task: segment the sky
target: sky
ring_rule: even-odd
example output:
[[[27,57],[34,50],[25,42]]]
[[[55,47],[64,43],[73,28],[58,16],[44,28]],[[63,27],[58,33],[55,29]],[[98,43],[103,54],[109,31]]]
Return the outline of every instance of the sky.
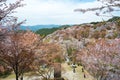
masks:
[[[74,12],[75,9],[81,8],[85,9],[88,8],[97,7],[101,5],[101,3],[100,3],[95,0],[25,0],[21,3],[27,4],[25,6],[17,9],[17,13],[15,13],[15,16],[17,16],[20,22],[21,21],[26,19],[27,20],[25,24],[26,25],[36,25],[45,24],[43,25],[54,24],[62,25],[69,24],[77,24],[93,22],[100,21],[104,19],[105,20],[106,20],[110,17],[99,17],[94,14],[94,12],[88,12],[83,14],[83,13],[78,12]],[[15,1],[16,0],[9,0],[10,3],[11,1],[11,3]],[[118,13],[114,13],[117,14],[118,16]]]

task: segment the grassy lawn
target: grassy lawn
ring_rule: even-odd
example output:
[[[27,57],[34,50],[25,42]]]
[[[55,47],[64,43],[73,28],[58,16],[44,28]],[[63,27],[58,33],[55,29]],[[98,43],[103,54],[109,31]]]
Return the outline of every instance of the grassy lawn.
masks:
[[[14,77],[15,79],[15,75],[13,74],[12,74],[8,75],[8,76],[4,78],[0,78],[0,80],[13,80]]]
[[[66,78],[64,79],[67,80],[96,80],[86,71],[82,72],[82,66],[77,66],[75,74],[74,72],[73,74],[73,70],[71,66],[66,64],[67,63],[62,63],[62,77]],[[4,78],[0,78],[0,80],[15,80],[15,75],[14,74],[10,74],[10,75]],[[27,75],[31,73],[27,73],[26,72],[25,77],[27,77],[29,76]],[[86,78],[84,78],[84,73],[86,76]],[[33,77],[38,77],[36,76],[35,76]],[[26,79],[24,80],[28,80],[28,79]],[[29,80],[32,80],[30,78]]]

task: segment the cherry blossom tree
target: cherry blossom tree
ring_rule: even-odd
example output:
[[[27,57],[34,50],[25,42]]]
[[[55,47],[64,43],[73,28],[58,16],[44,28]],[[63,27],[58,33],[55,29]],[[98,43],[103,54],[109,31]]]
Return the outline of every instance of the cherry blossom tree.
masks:
[[[118,80],[120,78],[119,73],[120,75],[120,66],[119,61],[120,63],[120,39],[111,40],[107,40],[101,39],[103,40],[96,40],[96,42],[89,45],[87,47],[80,51],[77,57],[77,61],[78,59],[87,71],[88,69],[88,73],[89,72],[95,77],[99,80]]]
[[[97,0],[97,1],[102,3],[103,4],[99,7],[90,8],[84,9],[76,9],[73,11],[77,11],[85,13],[86,12],[90,11],[94,11],[97,13],[94,13],[98,16],[109,16],[104,14],[108,14],[109,13],[111,17],[112,15],[113,17],[112,12],[116,11],[120,11],[119,7],[120,9],[120,0]]]
[[[41,78],[47,79],[45,80],[50,80],[51,77],[54,71],[54,79],[57,80],[61,80],[61,63],[63,59],[62,54],[62,50],[61,46],[57,43],[41,43],[39,47],[38,46],[39,51],[37,52],[37,56],[35,71],[38,72],[39,75],[43,77]]]
[[[28,71],[28,70],[30,66],[34,60],[35,58],[34,49],[37,44],[35,43],[37,43],[39,39],[38,36],[33,33],[28,31],[26,32],[19,32],[15,31],[17,32],[12,31],[14,32],[9,32],[9,36],[6,37],[5,41],[1,43],[1,47],[2,46],[0,50],[1,54],[0,52],[0,60],[12,68],[16,76],[16,80],[18,80],[18,79],[20,76],[23,77],[24,72]]]

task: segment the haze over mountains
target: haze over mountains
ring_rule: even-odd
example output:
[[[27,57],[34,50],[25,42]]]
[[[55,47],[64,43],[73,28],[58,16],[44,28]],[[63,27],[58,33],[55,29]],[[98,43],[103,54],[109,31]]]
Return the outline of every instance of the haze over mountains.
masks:
[[[51,24],[49,25],[39,25],[27,26],[22,25],[20,28],[22,30],[27,30],[36,31],[43,28],[49,28],[58,27],[62,25],[57,25]]]

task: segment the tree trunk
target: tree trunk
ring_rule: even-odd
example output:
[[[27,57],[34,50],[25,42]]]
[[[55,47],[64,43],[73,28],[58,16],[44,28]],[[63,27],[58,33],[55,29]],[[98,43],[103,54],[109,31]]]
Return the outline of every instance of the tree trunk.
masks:
[[[23,80],[23,72],[22,70],[20,80]]]
[[[18,71],[18,65],[16,61],[15,68],[13,68],[16,76],[16,80],[18,80],[19,76]]]
[[[21,80],[23,80],[23,76],[22,75]]]
[[[62,80],[61,75],[61,63],[54,63],[54,79],[57,80]]]
[[[15,73],[16,77],[16,80],[18,80],[19,76],[18,78],[18,73]]]
[[[23,80],[23,74],[20,79],[21,80]]]

